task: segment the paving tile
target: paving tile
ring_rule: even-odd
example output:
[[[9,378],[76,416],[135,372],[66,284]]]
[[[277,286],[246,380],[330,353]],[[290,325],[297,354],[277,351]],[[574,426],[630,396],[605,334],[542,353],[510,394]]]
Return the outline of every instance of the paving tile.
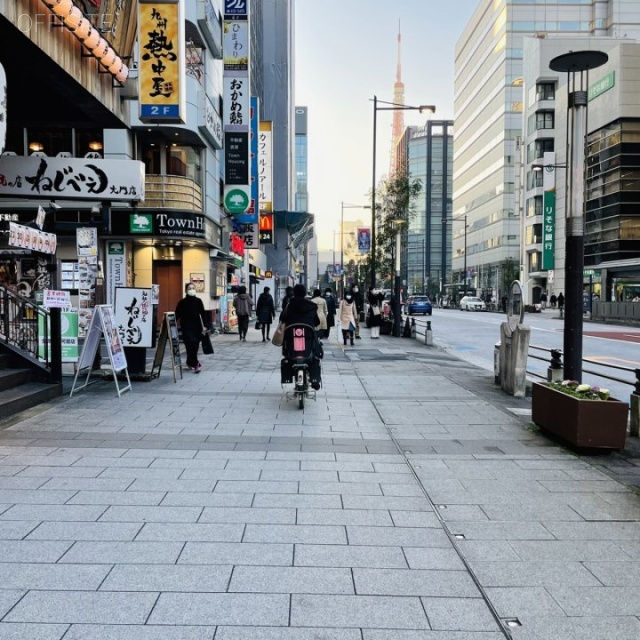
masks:
[[[441,526],[440,522],[435,513],[429,512],[407,511],[391,511],[390,513],[394,526],[401,527],[428,527],[432,528]]]
[[[289,494],[256,494],[253,502],[253,506],[263,508],[297,508],[320,509],[342,509],[341,495],[311,495]]]
[[[520,619],[526,616],[560,616],[566,614],[544,587],[501,587],[499,588],[486,588],[486,594],[501,618],[515,617]],[[571,590],[576,588],[571,586]]]
[[[196,480],[181,480],[139,478],[132,481],[127,490],[130,491],[152,491],[175,492],[211,493],[216,485],[216,481],[212,480],[208,481]]]
[[[216,627],[196,626],[163,626],[141,625],[108,625],[79,624],[71,626],[64,640],[212,640]]]
[[[215,493],[245,493],[258,494],[262,493],[277,494],[294,494],[298,493],[298,482],[278,482],[258,481],[254,482],[248,481],[221,481],[216,484],[215,489]]]
[[[579,545],[572,541],[561,541],[557,540],[545,541],[512,540],[509,544],[518,557],[525,561],[599,561],[622,562],[629,560],[629,547],[626,541],[619,544],[606,541],[594,541],[582,540]],[[519,559],[514,557],[504,559]],[[485,560],[492,560],[488,556]],[[464,540],[464,545],[469,544]],[[492,558],[498,560],[502,558]]]
[[[221,494],[197,492],[192,493],[176,492],[170,492],[163,495],[162,506],[188,506],[211,507],[251,507],[254,500],[253,494],[245,493],[219,493]]]
[[[432,628],[436,630],[467,631],[473,632],[486,631],[500,631],[500,626],[491,613],[487,604],[481,599],[439,597],[437,598],[421,598]]]
[[[27,505],[16,505],[2,514],[0,519],[4,520],[33,521],[58,521],[67,522],[96,521],[104,513],[107,508],[106,506],[65,505],[46,505],[31,504]]]
[[[122,624],[144,624],[157,598],[158,594],[68,591],[31,591],[17,604],[4,619],[9,622],[75,623]]]
[[[526,618],[521,619],[523,626],[515,631],[514,636],[517,640],[557,640],[561,638],[569,640],[593,639],[604,640],[637,640],[640,636],[640,620],[635,617],[610,616],[582,617],[559,617],[546,616]]]
[[[288,626],[290,596],[282,594],[182,594],[162,593],[149,619],[149,624],[184,625],[206,624],[210,625],[259,626]]]
[[[270,525],[248,524],[243,538],[243,542],[282,543],[329,544],[347,544],[345,528],[341,526],[284,525]]]
[[[111,506],[104,512],[100,518],[100,522],[154,522],[169,523],[173,522],[190,523],[196,523],[202,512],[202,508],[198,507],[154,506]]]
[[[342,499],[345,509],[376,509],[406,511],[432,511],[431,506],[424,496],[420,498],[410,497],[374,496],[362,496],[344,495]]]
[[[590,587],[568,586],[551,586],[546,589],[567,616],[640,616],[640,603],[628,587],[610,587],[606,586]]]
[[[419,599],[403,597],[356,596],[316,595],[299,595],[293,594],[291,602],[291,616],[290,627],[331,627],[393,629],[429,629],[429,624]]]
[[[140,564],[134,565],[120,564],[114,568],[100,587],[100,591],[115,591],[188,592],[226,592],[232,570],[232,566],[201,566],[166,564],[160,565]]]
[[[53,478],[47,481],[41,488],[42,491],[63,491],[67,490],[76,491],[80,490],[93,491],[124,491],[131,485],[132,479],[128,478],[124,479],[106,478],[82,478],[74,477],[72,478]]]
[[[51,564],[19,563],[5,563],[0,565],[0,580],[3,589],[38,590],[84,590],[95,591],[100,585],[111,568],[107,565],[99,566],[90,566]]]
[[[62,505],[72,498],[76,491],[52,491],[30,490],[0,490],[0,504],[35,504],[44,505],[48,504],[55,505]]]
[[[362,640],[360,631],[355,629],[329,629],[323,628],[305,629],[257,627],[229,627],[221,626],[217,628],[216,636],[216,640]]]
[[[47,482],[49,478],[20,476],[16,476],[12,477],[0,477],[0,490],[8,491],[13,490],[32,490],[37,489]]]
[[[409,568],[414,569],[441,570],[446,570],[450,571],[457,570],[464,570],[465,566],[455,549],[438,547],[430,548],[404,547],[404,552]]]
[[[291,566],[293,562],[293,544],[264,544],[243,542],[241,543],[187,542],[179,558],[179,564],[213,564]]]
[[[377,483],[352,483],[330,482],[317,482],[303,481],[299,483],[299,493],[304,494],[337,494],[347,496],[382,496],[382,490]]]
[[[535,561],[531,562],[472,562],[471,567],[479,581],[485,587],[538,586],[544,587],[557,586],[601,586],[600,582],[579,562],[548,562]]]
[[[0,620],[9,610],[25,595],[26,591],[16,590],[2,589],[0,592]]]
[[[40,524],[28,535],[27,540],[58,540],[119,541],[132,540],[141,529],[141,525],[136,523],[120,523],[78,522],[71,523],[59,522],[45,522]]]
[[[90,505],[123,506],[158,506],[167,493],[161,492],[109,491],[78,491],[66,504],[71,505],[75,504]]]
[[[12,562],[31,562],[54,563],[68,550],[72,543],[70,542],[46,541],[18,540],[3,540],[0,544],[0,563]]]
[[[385,630],[363,629],[363,640],[504,640],[505,636],[502,632],[464,631],[460,632],[452,631],[416,631],[394,630]]]
[[[296,593],[319,594],[353,594],[354,590],[351,572],[348,568],[286,567],[243,566],[234,568],[233,574],[229,587],[229,592],[260,593]]]
[[[391,569],[378,569],[356,568],[352,570],[358,595],[426,596],[465,598],[479,597],[479,591],[471,578],[466,572],[458,571]]]
[[[0,635],[3,640],[61,640],[69,626],[65,624],[37,624],[15,623],[8,623],[4,622],[0,624]]]
[[[299,508],[298,513],[297,524],[306,525],[359,525],[382,526],[395,526],[388,512],[380,510],[330,509],[311,509]]]
[[[295,566],[341,567],[398,568],[407,568],[407,563],[401,549],[388,547],[375,547],[332,545],[319,545],[302,544],[296,545],[295,554]]]
[[[555,537],[562,540],[589,540],[612,541],[618,540],[623,541],[631,541],[640,539],[640,522],[585,522],[579,523],[549,522],[544,525],[550,533]]]
[[[135,539],[142,541],[182,541],[241,542],[244,526],[240,524],[222,524],[158,523],[146,523]]]
[[[99,542],[86,542],[76,542],[59,562],[66,563],[113,564],[118,563],[141,564],[170,564],[175,563],[182,549],[182,542]]]
[[[199,523],[250,523],[273,524],[296,524],[296,509],[290,509],[248,508],[220,507],[208,507],[203,510]]]
[[[347,532],[350,545],[397,546],[422,547],[449,547],[450,543],[445,533],[441,529],[431,528],[370,527],[364,526],[347,526]]]
[[[467,540],[546,540],[553,539],[553,535],[541,523],[527,522],[461,522],[455,522],[455,527],[451,527],[457,533],[464,534]]]

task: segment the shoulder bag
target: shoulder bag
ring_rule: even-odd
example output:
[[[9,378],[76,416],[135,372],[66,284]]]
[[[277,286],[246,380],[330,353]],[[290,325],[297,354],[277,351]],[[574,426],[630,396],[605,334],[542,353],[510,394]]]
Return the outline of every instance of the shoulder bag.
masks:
[[[202,328],[202,336],[201,340],[203,353],[206,355],[214,354],[214,349],[211,340],[210,334],[208,330],[207,331],[201,316],[200,320]]]
[[[282,346],[284,339],[284,334],[286,326],[286,323],[284,319],[286,315],[286,308],[282,315],[283,319],[279,322],[277,327],[272,337],[271,341],[273,345],[278,346]]]

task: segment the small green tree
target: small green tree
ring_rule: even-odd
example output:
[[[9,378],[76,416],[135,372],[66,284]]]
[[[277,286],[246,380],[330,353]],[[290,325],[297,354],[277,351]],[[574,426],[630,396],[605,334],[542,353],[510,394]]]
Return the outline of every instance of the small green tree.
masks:
[[[506,295],[510,289],[512,282],[519,278],[519,265],[514,258],[510,257],[502,261],[501,266],[501,295]]]

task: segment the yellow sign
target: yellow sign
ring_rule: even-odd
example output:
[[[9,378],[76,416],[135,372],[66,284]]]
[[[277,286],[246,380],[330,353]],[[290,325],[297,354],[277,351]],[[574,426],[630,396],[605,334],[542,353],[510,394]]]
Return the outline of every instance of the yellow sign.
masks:
[[[169,1],[157,1],[141,0],[139,6],[140,15],[139,26],[140,59],[139,64],[139,88],[140,120],[146,122],[184,122],[184,67],[185,63],[184,48],[184,20],[181,16],[181,4],[179,0]]]

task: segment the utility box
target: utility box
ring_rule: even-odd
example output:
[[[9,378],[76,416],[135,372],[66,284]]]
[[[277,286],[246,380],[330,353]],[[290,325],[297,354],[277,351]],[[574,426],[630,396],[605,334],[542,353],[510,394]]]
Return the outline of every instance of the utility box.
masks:
[[[500,354],[501,342],[497,342],[494,347],[494,384],[500,384]]]

